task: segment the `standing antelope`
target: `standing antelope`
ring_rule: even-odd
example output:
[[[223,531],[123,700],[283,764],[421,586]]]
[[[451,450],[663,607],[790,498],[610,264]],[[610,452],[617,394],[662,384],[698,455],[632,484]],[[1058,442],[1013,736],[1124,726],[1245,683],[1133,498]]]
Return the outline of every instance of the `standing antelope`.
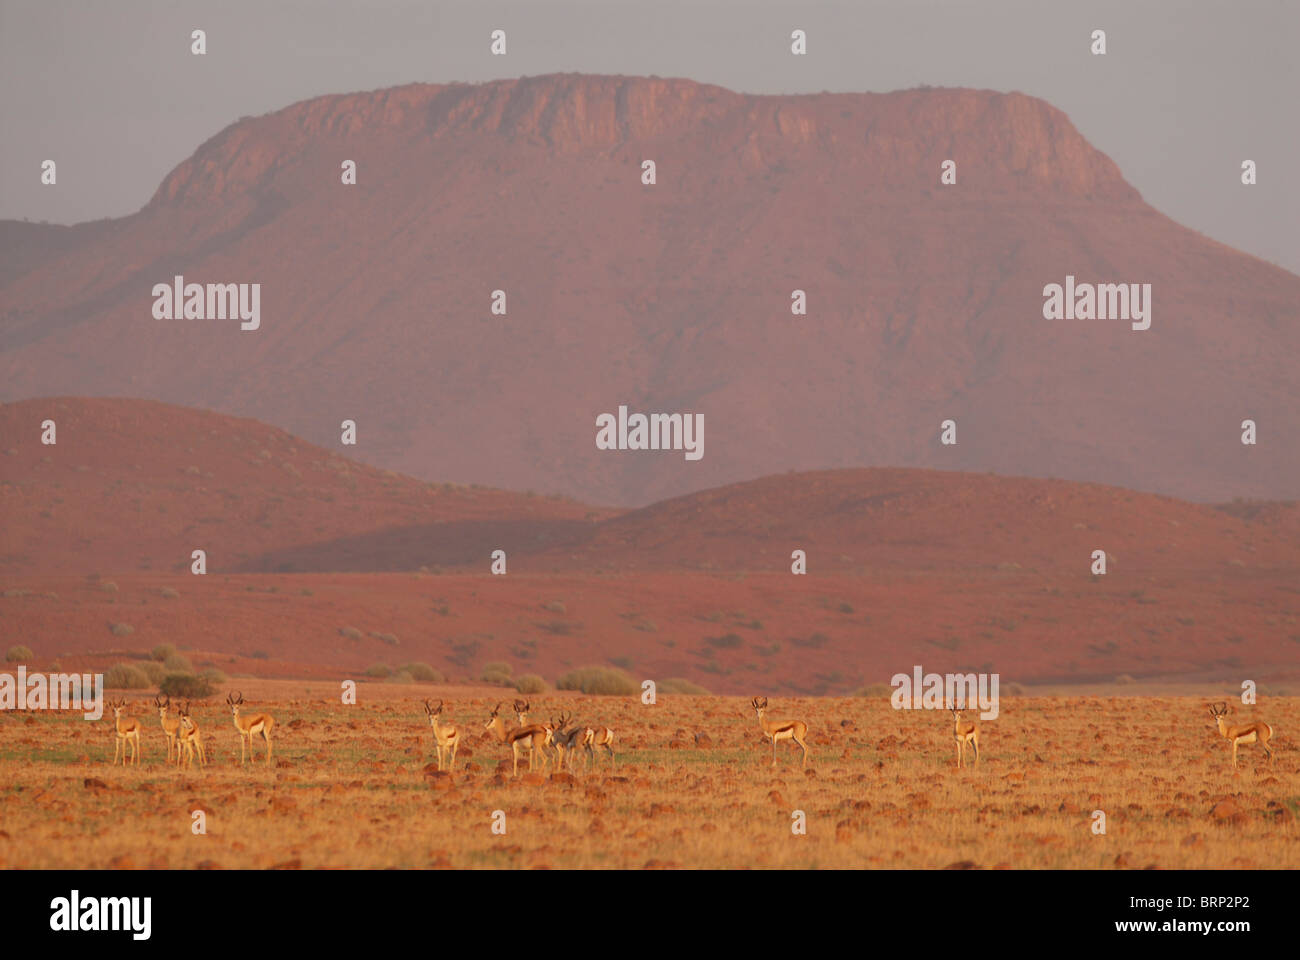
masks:
[[[238,690],[232,695],[228,695],[227,704],[231,707],[235,725],[241,736],[241,764],[245,763],[245,740],[247,744],[248,757],[253,757],[253,736],[259,734],[263,736],[266,747],[266,762],[269,767],[272,751],[271,734],[275,721],[269,714],[260,713],[241,718],[240,707],[244,702],[242,695]]]
[[[965,750],[968,743],[973,747],[976,766],[979,761],[979,725],[973,721],[962,721],[963,710],[949,708],[954,718],[954,736],[958,752],[958,767],[963,766]]]
[[[115,754],[113,762],[116,766],[119,748],[121,752],[123,766],[127,765],[126,750],[128,743],[132,748],[133,764],[139,764],[140,725],[138,721],[128,718],[124,718],[122,714],[125,707],[125,700],[109,703],[114,715],[116,739],[115,744]]]
[[[534,724],[507,730],[503,719],[498,715],[502,703],[497,704],[483,730],[493,734],[501,742],[511,747],[513,759],[513,772],[517,777],[518,753],[521,745],[529,748],[529,772],[533,771],[535,754],[541,752],[543,772],[548,761],[544,748],[550,738],[550,733],[544,725]],[[527,712],[528,705],[524,704],[524,710],[516,711],[523,715]]]
[[[1270,763],[1272,762],[1272,750],[1268,743],[1274,731],[1269,724],[1263,721],[1256,721],[1240,726],[1228,726],[1227,721],[1228,707],[1226,703],[1210,706],[1210,712],[1216,723],[1219,734],[1232,742],[1232,760],[1235,768],[1237,761],[1237,748],[1239,744],[1260,743]]]
[[[185,754],[184,764],[186,768],[191,768],[194,756],[197,752],[201,768],[206,765],[206,755],[199,729],[190,714],[190,706],[188,700],[183,708],[178,710],[180,728],[178,734],[179,739],[178,750],[183,747]]]
[[[168,712],[171,708],[170,695],[161,703],[156,695],[153,702],[158,709],[162,728],[167,739],[167,762],[171,762],[174,747],[177,752],[177,758],[179,761],[179,752],[178,729],[180,725],[179,717],[168,718]]]
[[[424,705],[433,733],[437,755],[438,771],[442,770],[443,757],[445,749],[450,749],[450,757],[449,770],[454,770],[454,763],[456,754],[461,737],[461,730],[453,724],[440,725],[438,719],[443,709],[443,699],[434,707],[426,698]]]
[[[561,713],[559,722],[551,721],[552,739],[557,755],[557,769],[561,769],[564,765],[566,752],[568,756],[568,765],[571,770],[573,766],[573,759],[578,744],[585,735],[586,729],[578,725],[569,730],[565,730],[571,721],[571,715]]]
[[[754,697],[751,704],[755,709],[764,734],[772,740],[773,755],[772,762],[773,767],[777,766],[776,746],[779,741],[788,739],[799,745],[803,752],[803,766],[806,767],[808,749],[804,739],[807,732],[807,725],[803,721],[797,720],[778,722],[767,721],[764,716],[768,705],[768,699]]]
[[[583,745],[586,752],[586,759],[589,765],[594,766],[595,762],[595,746],[604,747],[608,754],[611,766],[615,764],[615,757],[612,747],[615,732],[610,728],[602,726],[585,728],[583,735]]]

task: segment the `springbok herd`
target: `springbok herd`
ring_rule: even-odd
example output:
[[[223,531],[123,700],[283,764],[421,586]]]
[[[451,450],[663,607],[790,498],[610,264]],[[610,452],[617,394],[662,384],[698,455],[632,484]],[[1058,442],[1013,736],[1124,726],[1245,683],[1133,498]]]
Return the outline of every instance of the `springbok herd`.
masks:
[[[530,702],[517,699],[512,703],[518,725],[509,728],[499,713],[504,701],[496,705],[482,729],[511,750],[513,775],[517,776],[521,748],[528,751],[529,772],[533,772],[536,758],[540,756],[543,773],[554,752],[555,769],[572,768],[580,747],[584,749],[585,770],[595,764],[596,748],[603,748],[614,765],[614,730],[606,726],[572,725],[572,716],[561,712],[559,720],[529,723]],[[190,703],[174,707],[169,696],[163,700],[154,699],[167,745],[167,761],[190,768],[196,755],[201,767],[207,764],[202,735],[190,712]],[[1236,726],[1228,723],[1229,705],[1221,703],[1208,706],[1218,734],[1232,743],[1232,766],[1237,765],[1237,749],[1240,744],[1259,743],[1271,764],[1273,727],[1261,719]],[[265,743],[265,762],[271,763],[274,717],[263,712],[240,716],[243,697],[237,690],[225,698],[241,738],[241,765],[253,756],[253,737],[260,735]],[[755,697],[751,701],[764,735],[772,742],[772,767],[777,766],[776,745],[785,739],[802,749],[802,767],[807,767],[807,724],[799,719],[774,721],[767,718],[768,699]],[[446,758],[449,771],[453,770],[463,731],[458,725],[441,721],[445,701],[440,699],[436,705],[425,699],[424,707],[433,735],[439,772]],[[132,762],[138,766],[141,721],[124,716],[125,700],[108,701],[114,716],[116,737],[114,766],[120,754],[123,765],[127,765],[127,747],[131,748]],[[976,766],[980,755],[980,725],[963,719],[961,709],[951,709],[958,767],[964,766],[967,745],[972,748]]]

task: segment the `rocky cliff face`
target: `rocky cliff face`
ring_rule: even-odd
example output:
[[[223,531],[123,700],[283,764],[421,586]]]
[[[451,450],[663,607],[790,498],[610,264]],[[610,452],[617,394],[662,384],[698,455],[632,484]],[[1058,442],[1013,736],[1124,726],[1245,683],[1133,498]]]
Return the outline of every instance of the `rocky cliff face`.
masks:
[[[417,86],[313,99],[227,128],[175,170],[138,215],[44,239],[16,227],[0,230],[6,261],[21,265],[0,275],[0,400],[55,394],[141,396],[251,416],[336,448],[342,419],[358,421],[357,458],[421,477],[571,494],[589,502],[632,504],[785,470],[891,464],[1099,481],[1195,499],[1296,496],[1300,471],[1300,391],[1291,368],[1300,346],[1300,278],[1210,241],[1154,212],[1057,109],[1025,95],[929,88],[886,94],[748,96],[683,80],[561,75],[471,85]],[[178,274],[193,282],[262,283],[262,329],[250,334],[219,320],[153,320],[151,287]],[[595,418],[626,403],[633,411],[705,414],[706,454],[597,451]],[[1152,283],[1153,327],[1139,334],[1124,320],[1043,320],[1043,288],[1070,275],[1088,283]],[[958,446],[938,444],[941,420],[958,421]],[[1242,447],[1240,422],[1257,420],[1261,443]],[[807,291],[808,316],[791,315],[792,290]],[[357,186],[340,184],[340,163],[357,162]],[[940,164],[956,161],[957,185],[940,186]],[[507,315],[489,312],[492,290],[508,293]],[[657,162],[657,184],[640,183],[642,160]]]

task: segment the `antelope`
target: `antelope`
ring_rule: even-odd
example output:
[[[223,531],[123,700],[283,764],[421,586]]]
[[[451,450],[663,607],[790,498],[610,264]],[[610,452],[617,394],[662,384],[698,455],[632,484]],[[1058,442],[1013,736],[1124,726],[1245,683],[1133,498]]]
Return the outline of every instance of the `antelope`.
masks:
[[[573,758],[577,748],[577,744],[585,737],[586,730],[579,725],[570,730],[565,730],[571,721],[571,716],[561,713],[559,722],[551,721],[552,741],[557,753],[557,769],[563,767],[566,751],[568,755],[568,764],[571,770],[573,764]]]
[[[978,765],[979,759],[979,725],[975,722],[962,720],[963,710],[949,708],[954,718],[954,737],[958,752],[958,767],[963,766],[965,750],[968,743],[972,745],[975,757],[975,764]]]
[[[513,759],[513,775],[517,776],[518,754],[521,744],[529,748],[529,772],[533,771],[535,754],[540,752],[542,759],[542,769],[545,770],[548,759],[544,748],[551,738],[551,732],[543,724],[526,725],[507,731],[503,719],[498,715],[502,704],[498,702],[485,726],[484,730],[493,734],[501,742],[511,747]],[[525,703],[522,710],[516,710],[522,716],[526,714],[529,705]]]
[[[241,766],[245,761],[245,741],[247,741],[247,752],[249,757],[253,757],[253,736],[261,734],[266,744],[266,762],[269,766],[272,753],[271,733],[275,722],[270,714],[258,713],[240,719],[240,706],[245,702],[238,690],[232,695],[228,695],[227,704],[231,707],[235,725],[241,736]]]
[[[777,767],[776,746],[779,741],[789,739],[800,746],[803,752],[802,766],[806,767],[808,749],[804,738],[807,732],[807,724],[799,720],[776,722],[766,720],[764,716],[768,706],[767,697],[761,698],[756,697],[751,700],[764,734],[772,740],[772,766]]]
[[[197,753],[201,767],[206,765],[206,755],[199,728],[190,715],[189,702],[187,701],[185,707],[178,710],[180,729],[178,733],[179,739],[178,750],[183,746],[185,753],[185,768],[191,768],[194,756]]]
[[[610,728],[602,726],[585,728],[583,735],[583,745],[586,752],[586,759],[589,765],[595,766],[595,746],[604,747],[608,754],[611,766],[615,764],[615,756],[612,747],[615,732]]]
[[[1237,763],[1237,748],[1239,744],[1260,743],[1271,765],[1273,752],[1269,745],[1269,741],[1273,733],[1272,727],[1264,721],[1254,721],[1248,724],[1237,726],[1229,726],[1227,722],[1228,707],[1226,703],[1211,705],[1210,712],[1216,723],[1219,734],[1232,742],[1232,757],[1234,768]]]
[[[443,699],[434,707],[427,698],[424,703],[426,713],[433,732],[438,764],[438,771],[442,770],[443,757],[445,749],[450,749],[450,758],[449,769],[454,769],[454,763],[456,754],[461,737],[461,730],[453,724],[440,725],[438,719],[443,709]]]
[[[126,750],[128,743],[132,748],[133,763],[139,765],[140,723],[133,719],[123,717],[123,711],[125,707],[125,700],[109,703],[114,715],[116,734],[114,764],[116,766],[119,749],[121,753],[123,766],[127,765]]]
[[[171,707],[169,695],[165,702],[160,702],[157,694],[154,699],[154,704],[158,708],[161,725],[167,741],[167,762],[171,762],[173,748],[176,749],[178,762],[180,748],[178,737],[178,730],[180,726],[179,716],[169,719],[168,712]]]

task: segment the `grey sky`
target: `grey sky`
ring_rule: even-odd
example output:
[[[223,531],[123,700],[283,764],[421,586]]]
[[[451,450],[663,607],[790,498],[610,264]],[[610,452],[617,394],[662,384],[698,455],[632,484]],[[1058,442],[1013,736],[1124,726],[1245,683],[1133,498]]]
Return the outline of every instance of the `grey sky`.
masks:
[[[857,3],[617,0],[584,3],[381,0],[221,0],[217,2],[0,0],[0,217],[68,223],[133,212],[146,202],[164,176],[205,140],[241,116],[261,114],[313,96],[420,82],[474,81],[563,71],[681,76],[746,92],[886,91],[920,84],[1018,90],[1043,98],[1066,112],[1089,141],[1113,158],[1150,204],[1187,226],[1300,274],[1300,181],[1286,165],[1299,157],[1300,3],[1295,0],[1088,3],[925,0]],[[488,33],[497,26],[509,32],[508,56],[490,56]],[[795,58],[788,50],[791,29],[808,31],[809,55]],[[1259,185],[1240,185],[1240,161],[1249,158],[1259,165]],[[1107,30],[1108,56],[1089,55],[1089,33]],[[190,31],[207,30],[208,55],[190,55]],[[57,160],[58,186],[40,185],[40,162]]]

